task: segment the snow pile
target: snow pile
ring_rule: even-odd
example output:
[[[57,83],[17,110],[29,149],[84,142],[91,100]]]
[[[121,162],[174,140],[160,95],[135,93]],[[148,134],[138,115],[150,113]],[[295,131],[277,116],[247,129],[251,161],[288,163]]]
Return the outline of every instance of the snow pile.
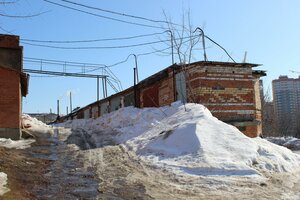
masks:
[[[39,131],[46,131],[52,128],[50,127],[52,126],[49,126],[35,118],[33,118],[30,116],[26,114],[22,114],[22,126],[26,128],[29,128],[30,130]]]
[[[0,173],[0,196],[1,196],[7,192],[11,190],[9,189],[6,187],[5,187],[7,183],[7,175],[5,173],[1,172]]]
[[[0,147],[10,148],[21,149],[29,148],[31,143],[35,142],[35,140],[33,139],[29,139],[25,140],[23,139],[14,141],[16,140],[14,140],[2,138],[0,138]]]
[[[171,171],[181,173],[193,175],[255,175],[261,172],[286,172],[291,171],[300,166],[300,157],[287,149],[271,143],[266,140],[259,138],[252,139],[247,137],[236,128],[223,122],[212,116],[209,110],[204,106],[197,104],[186,104],[185,106],[177,102],[168,107],[139,109],[131,107],[123,108],[95,120],[75,120],[65,123],[68,127],[73,128],[79,127],[84,129],[89,134],[96,134],[98,130],[113,130],[120,133],[114,138],[116,142],[122,144],[130,150],[134,151],[142,160]]]
[[[300,150],[300,139],[293,137],[269,137],[265,139],[267,140],[278,145],[280,145],[288,148],[292,150]]]

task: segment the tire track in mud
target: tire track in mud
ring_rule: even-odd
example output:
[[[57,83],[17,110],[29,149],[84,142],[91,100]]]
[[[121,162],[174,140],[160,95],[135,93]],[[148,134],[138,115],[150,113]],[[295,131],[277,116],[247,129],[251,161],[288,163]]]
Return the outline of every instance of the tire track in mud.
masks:
[[[37,139],[36,144],[29,149],[32,156],[39,159],[50,160],[50,164],[46,171],[46,173],[41,176],[47,180],[47,184],[43,186],[35,185],[32,190],[32,193],[39,199],[96,199],[99,194],[98,189],[98,179],[93,168],[84,168],[81,159],[77,153],[77,149],[72,145],[68,145],[62,141],[59,140],[59,129],[55,129],[53,135],[49,137],[48,135],[40,135]]]

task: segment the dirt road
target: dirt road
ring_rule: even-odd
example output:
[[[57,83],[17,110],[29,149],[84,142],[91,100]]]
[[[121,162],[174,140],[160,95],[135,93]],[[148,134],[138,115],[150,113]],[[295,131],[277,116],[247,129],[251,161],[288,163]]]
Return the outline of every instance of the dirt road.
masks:
[[[36,142],[29,148],[22,150],[0,148],[1,171],[5,172],[8,176],[8,187],[11,191],[5,194],[1,199],[95,199],[99,193],[98,190],[98,179],[95,175],[95,171],[92,167],[88,168],[83,168],[82,159],[78,158],[77,149],[74,145],[68,145],[59,139],[57,130],[46,133],[33,133],[36,137]]]
[[[218,176],[213,177],[205,176],[191,176],[175,174],[152,165],[139,159],[133,152],[128,150],[122,145],[116,145],[109,134],[100,131],[96,134],[102,138],[102,143],[95,144],[89,134],[80,129],[71,131],[62,128],[58,128],[45,133],[33,133],[36,137],[36,142],[29,148],[22,150],[0,148],[0,170],[8,175],[8,187],[11,191],[5,194],[1,199],[300,199],[300,171],[290,174],[265,174],[265,178],[258,177]]]

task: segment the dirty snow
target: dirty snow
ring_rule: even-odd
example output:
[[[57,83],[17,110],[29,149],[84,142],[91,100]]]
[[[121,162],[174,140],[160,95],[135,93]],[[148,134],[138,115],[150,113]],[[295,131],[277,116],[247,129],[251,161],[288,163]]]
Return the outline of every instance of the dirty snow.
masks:
[[[5,187],[7,183],[7,175],[5,173],[1,172],[0,173],[0,196],[1,196],[7,192],[11,190],[9,189],[6,187]]]
[[[23,140],[25,139],[19,140],[14,140],[2,138],[0,138],[0,147],[10,148],[21,149],[29,148],[31,143],[35,142],[35,140],[33,139],[29,139]]]
[[[300,166],[300,159],[299,155],[295,154],[288,149],[277,145],[260,138],[256,138],[252,139],[247,137],[236,128],[221,121],[214,117],[206,107],[198,104],[189,104],[183,105],[177,102],[169,106],[158,108],[148,108],[140,109],[132,107],[127,107],[95,119],[69,121],[58,126],[67,127],[74,129],[80,128],[84,130],[94,142],[96,146],[100,144],[103,137],[97,137],[97,130],[112,130],[119,133],[113,138],[116,143],[120,144],[128,150],[133,152],[142,160],[151,165],[177,173],[194,176],[203,175],[220,176],[248,176],[259,175],[265,172],[290,172]]]
[[[30,127],[27,129],[33,130],[31,131],[48,132],[50,130],[51,130],[52,127],[42,122],[37,119],[30,116],[26,114],[22,114],[22,122],[24,127]]]
[[[288,136],[290,137],[267,137],[266,140],[267,140],[278,145],[286,147],[292,150],[299,151],[300,149],[300,139],[294,137]]]

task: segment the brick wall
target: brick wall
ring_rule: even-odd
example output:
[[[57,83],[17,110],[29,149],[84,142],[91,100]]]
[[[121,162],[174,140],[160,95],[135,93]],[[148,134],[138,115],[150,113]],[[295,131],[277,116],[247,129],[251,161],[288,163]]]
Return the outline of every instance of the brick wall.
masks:
[[[246,126],[246,130],[242,132],[249,137],[257,137],[258,135],[257,136],[258,130],[258,126]]]
[[[20,117],[21,113],[20,108],[20,77],[19,73],[9,69],[7,69],[0,67],[0,96],[1,94],[0,103],[0,128],[20,128]]]
[[[174,103],[174,82],[172,77],[171,77],[167,79],[162,81],[159,87],[159,105],[162,106],[170,105],[173,101]]]
[[[189,102],[195,101],[204,105],[212,112],[212,114],[221,120],[226,122],[253,121],[261,121],[260,106],[259,102],[260,97],[257,93],[260,91],[252,74],[252,68],[243,66],[210,65],[208,66],[190,66],[186,72],[188,75],[189,88],[187,88]],[[261,125],[247,125],[243,132],[250,137],[257,136],[257,134],[261,133]]]

